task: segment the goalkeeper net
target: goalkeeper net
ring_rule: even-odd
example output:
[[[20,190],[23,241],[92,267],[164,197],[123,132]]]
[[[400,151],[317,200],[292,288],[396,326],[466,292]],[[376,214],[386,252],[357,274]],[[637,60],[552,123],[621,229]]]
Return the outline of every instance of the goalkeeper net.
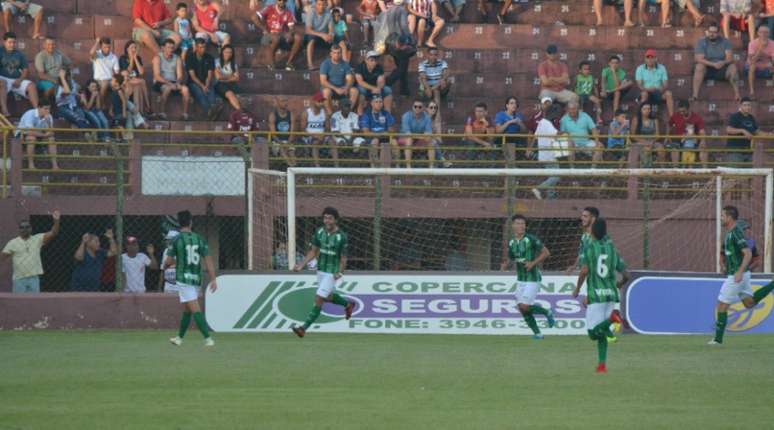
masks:
[[[721,238],[720,211],[724,205],[736,205],[760,256],[758,270],[771,269],[771,248],[772,170],[768,169],[429,169],[290,168],[287,172],[250,170],[250,261],[254,270],[286,270],[308,250],[312,233],[322,225],[321,213],[328,205],[337,208],[342,218],[339,225],[349,237],[349,269],[356,270],[487,271],[500,269],[511,234],[509,218],[518,212],[528,218],[527,231],[539,237],[552,253],[543,264],[543,271],[562,271],[574,268],[582,233],[580,217],[585,207],[596,207],[608,222],[608,232],[630,268],[669,271],[718,271]]]

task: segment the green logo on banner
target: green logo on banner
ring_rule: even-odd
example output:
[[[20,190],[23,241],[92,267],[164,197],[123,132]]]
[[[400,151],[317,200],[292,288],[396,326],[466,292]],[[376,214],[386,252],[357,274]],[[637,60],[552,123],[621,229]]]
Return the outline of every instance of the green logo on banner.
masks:
[[[266,328],[271,325],[284,326],[289,320],[304,321],[313,304],[316,287],[302,287],[307,283],[291,281],[282,282],[278,281],[271,281],[257,298],[253,302],[235,324],[233,329],[247,329]],[[342,319],[344,317],[327,315],[324,309],[316,324],[334,322]],[[278,313],[273,307],[277,302]]]

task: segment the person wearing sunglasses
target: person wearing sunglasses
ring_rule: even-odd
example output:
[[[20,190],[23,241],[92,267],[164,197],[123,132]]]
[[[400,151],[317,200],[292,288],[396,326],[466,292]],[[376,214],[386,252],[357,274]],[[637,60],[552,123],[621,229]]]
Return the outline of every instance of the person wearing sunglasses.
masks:
[[[19,223],[19,236],[9,241],[0,254],[0,260],[12,258],[13,280],[13,293],[40,293],[39,278],[44,272],[40,255],[41,248],[47,244],[59,233],[60,225],[60,212],[56,209],[52,214],[53,223],[51,229],[47,232],[33,235],[30,220],[24,220]]]

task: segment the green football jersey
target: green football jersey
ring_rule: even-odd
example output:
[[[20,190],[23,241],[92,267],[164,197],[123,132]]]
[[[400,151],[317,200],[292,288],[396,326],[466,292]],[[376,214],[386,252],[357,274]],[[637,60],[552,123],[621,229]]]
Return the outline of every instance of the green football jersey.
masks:
[[[208,256],[209,252],[207,243],[201,236],[196,233],[190,232],[181,232],[168,250],[167,255],[176,259],[176,282],[194,286],[200,286],[203,280],[202,273],[202,257]]]
[[[584,232],[581,237],[581,239],[578,252],[578,257],[582,256],[585,248],[592,240],[592,236],[588,232]]]
[[[623,260],[619,255],[614,245],[610,239],[606,238],[600,240],[592,240],[585,248],[581,258],[581,266],[588,266],[588,274],[586,278],[588,303],[620,302],[619,293],[617,286],[617,281],[616,272],[623,272],[626,268]]]
[[[320,249],[318,257],[317,266],[318,271],[334,274],[340,272],[340,265],[341,257],[347,256],[348,248],[348,244],[347,235],[339,229],[330,234],[324,227],[319,227],[312,238],[311,244]]]
[[[526,234],[520,239],[515,237],[510,240],[508,250],[509,258],[516,263],[517,273],[517,280],[523,282],[540,282],[542,279],[540,271],[537,265],[533,266],[531,270],[526,270],[525,263],[532,261],[538,257],[543,247],[541,240],[535,236],[530,234]]]
[[[726,275],[733,275],[737,272],[741,265],[743,260],[743,249],[748,248],[748,246],[741,229],[740,229],[738,225],[726,233],[724,240],[725,270]],[[745,271],[749,271],[748,267]]]

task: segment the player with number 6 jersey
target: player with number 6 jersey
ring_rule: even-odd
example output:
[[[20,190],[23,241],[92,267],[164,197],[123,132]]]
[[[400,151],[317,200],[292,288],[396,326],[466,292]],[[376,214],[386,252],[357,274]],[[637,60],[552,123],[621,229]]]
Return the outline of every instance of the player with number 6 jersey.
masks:
[[[592,239],[584,248],[580,258],[581,270],[572,297],[577,297],[584,282],[587,282],[587,298],[588,302],[586,318],[586,325],[589,337],[597,341],[599,362],[596,371],[600,373],[607,373],[606,362],[608,339],[611,335],[610,328],[613,323],[621,324],[623,322],[619,312],[614,305],[620,301],[618,289],[628,281],[629,277],[623,261],[611,240],[607,236],[606,221],[602,218],[596,218],[591,227]],[[622,281],[617,281],[617,273],[622,273]]]

